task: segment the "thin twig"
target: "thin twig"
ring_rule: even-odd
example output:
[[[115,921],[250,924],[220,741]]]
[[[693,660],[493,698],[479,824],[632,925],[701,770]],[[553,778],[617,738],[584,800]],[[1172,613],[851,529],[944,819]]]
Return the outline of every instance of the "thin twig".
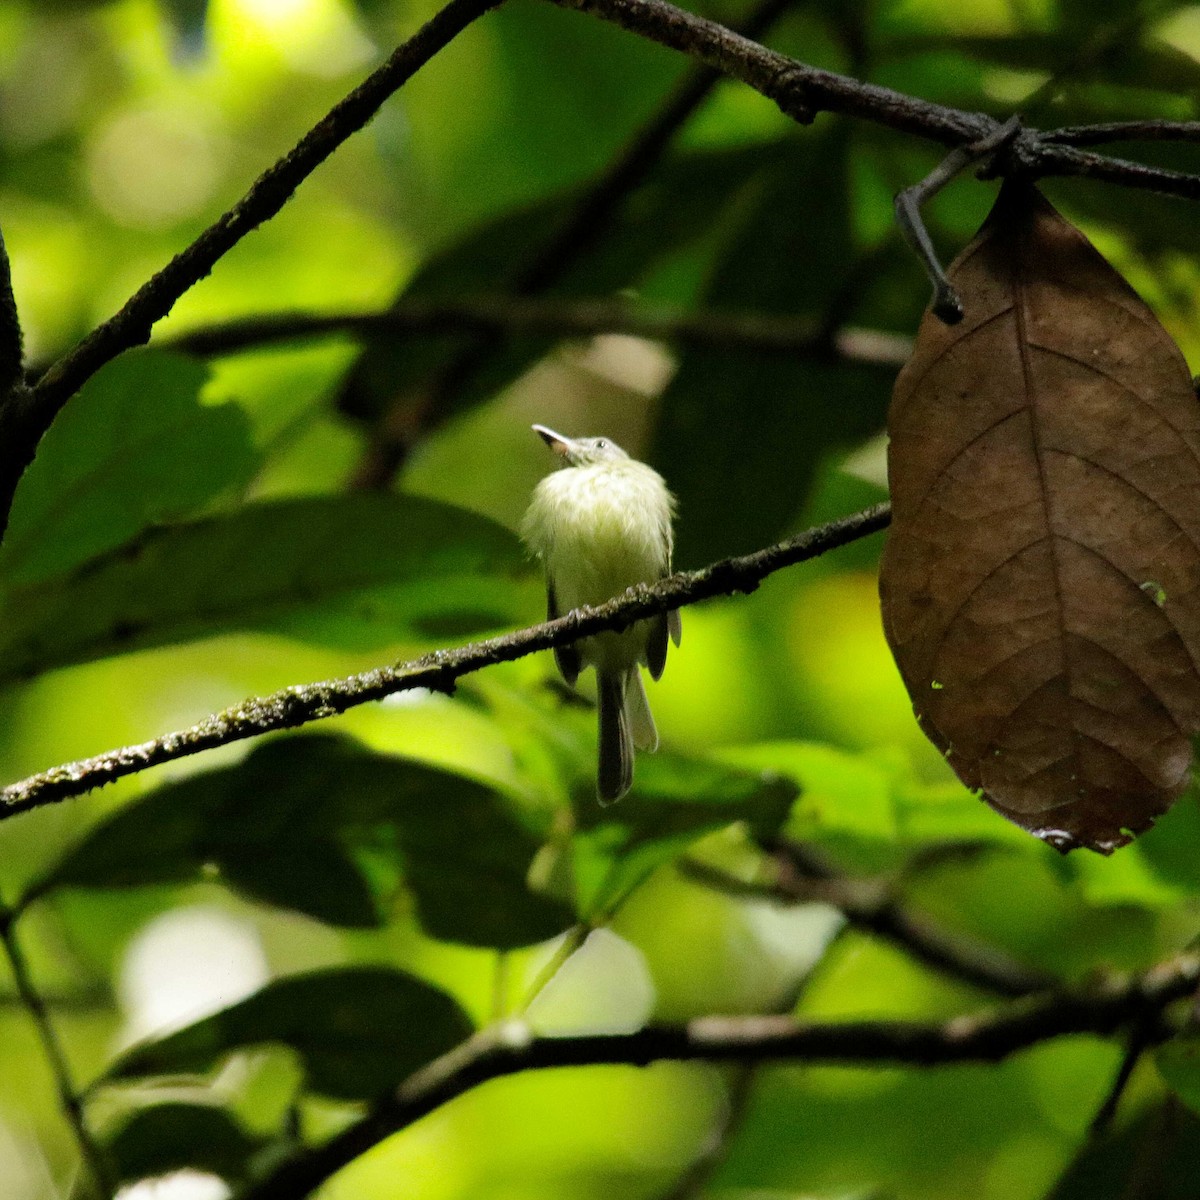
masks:
[[[12,973],[18,996],[33,1023],[53,1077],[60,1107],[73,1135],[94,1191],[98,1196],[111,1197],[115,1186],[104,1152],[91,1133],[63,1046],[48,1010],[46,1002],[34,983],[26,958],[15,929],[16,920],[13,911],[0,904],[0,936]]]
[[[776,878],[769,883],[757,884],[734,879],[706,864],[687,860],[680,864],[682,872],[708,886],[740,896],[767,899],[783,904],[822,903],[837,909],[851,925],[894,944],[919,961],[954,979],[1002,996],[1014,998],[1053,988],[1055,978],[1019,963],[992,946],[947,931],[899,901],[890,885],[882,881],[853,878],[818,860],[804,848],[792,843],[781,843],[771,849],[779,870]]]
[[[890,519],[890,506],[881,504],[818,527],[752,554],[721,560],[699,571],[675,573],[654,584],[638,585],[603,605],[577,609],[565,617],[455,649],[435,651],[418,659],[329,681],[290,687],[266,696],[249,699],[190,727],[149,741],[60,766],[13,784],[0,791],[0,819],[86,792],[142,770],[233,742],[335,716],[351,708],[399,692],[421,688],[450,693],[459,678],[496,663],[510,661],[605,630],[620,630],[640,619],[706,599],[753,591],[771,574],[883,529]]]
[[[730,1068],[733,1074],[728,1086],[725,1106],[714,1128],[710,1130],[699,1153],[676,1179],[658,1196],[656,1200],[693,1200],[704,1195],[708,1186],[727,1158],[731,1142],[744,1123],[760,1070],[760,1063],[743,1063]]]
[[[1156,1013],[1135,1024],[1128,1034],[1125,1050],[1110,1088],[1096,1112],[1089,1126],[1089,1138],[1096,1139],[1102,1137],[1111,1126],[1134,1071],[1147,1050],[1169,1037],[1172,1032],[1162,1019],[1160,1014]]]
[[[897,945],[923,963],[983,989],[1014,998],[1051,988],[1057,981],[1049,974],[1016,962],[996,948],[941,929],[924,916],[899,903],[890,887],[868,880],[855,880],[842,874],[809,848],[783,839],[772,846],[781,867],[780,887],[798,897],[820,893],[844,914],[851,923]]]
[[[864,1065],[906,1065],[926,1067],[963,1062],[995,1062],[1043,1041],[1078,1034],[1108,1036],[1192,993],[1200,980],[1200,958],[1188,954],[1134,978],[1104,983],[1087,990],[1057,992],[1012,1003],[998,1010],[960,1016],[943,1023],[896,1021],[800,1022],[786,1016],[708,1017],[679,1026],[654,1026],[631,1034],[537,1037],[523,1024],[511,1023],[484,1032],[417,1073],[390,1098],[325,1144],[299,1153],[242,1193],[236,1200],[300,1200],[374,1145],[484,1081],[529,1070],[604,1064],[647,1065],[661,1060],[752,1063],[773,1060]]]
[[[1200,121],[1143,120],[1102,123],[1091,125],[1064,127],[1043,132],[1041,136],[1043,142],[1080,147],[1122,142],[1152,142],[1169,141],[1200,142]]]
[[[439,300],[404,298],[385,311],[333,313],[274,313],[248,316],[205,326],[155,341],[156,346],[205,357],[237,353],[281,342],[342,335],[363,339],[383,334],[395,336],[473,332],[502,333],[509,336],[536,334],[569,337],[616,333],[677,344],[792,355],[829,354],[832,342],[821,326],[807,318],[755,312],[691,312],[659,307],[645,307],[612,300],[557,298],[550,300],[512,296],[484,296]],[[837,355],[850,360],[901,366],[911,353],[911,339],[881,330],[846,328],[833,335],[832,348]]]
[[[210,272],[218,261],[249,232],[276,214],[302,182],[348,138],[368,123],[385,101],[472,22],[497,5],[501,0],[449,0],[448,4],[391,55],[387,61],[337,104],[284,156],[258,178],[242,198],[138,290],[113,317],[101,324],[45,373],[31,389],[19,432],[21,445],[7,449],[0,485],[0,526],[2,530],[18,477],[33,456],[38,441],[64,404],[96,371],[121,353],[148,340],[155,323],[167,315],[177,300]]]
[[[524,1015],[535,1000],[554,979],[566,964],[583,946],[591,932],[591,927],[581,923],[575,925],[565,933],[547,961],[543,965],[527,990],[517,1009],[518,1015]]]
[[[504,290],[520,297],[532,297],[546,292],[565,277],[576,263],[603,238],[626,198],[649,176],[677,135],[722,78],[721,72],[710,67],[696,67],[687,73],[662,104],[590,184],[561,221],[510,276]],[[373,429],[370,443],[354,473],[354,486],[374,491],[386,487],[401,467],[416,436],[436,428],[449,414],[454,402],[485,364],[496,345],[493,335],[473,339],[439,368],[423,387],[415,406],[409,396],[392,405]],[[759,38],[797,0],[761,0],[742,28],[746,37]]]

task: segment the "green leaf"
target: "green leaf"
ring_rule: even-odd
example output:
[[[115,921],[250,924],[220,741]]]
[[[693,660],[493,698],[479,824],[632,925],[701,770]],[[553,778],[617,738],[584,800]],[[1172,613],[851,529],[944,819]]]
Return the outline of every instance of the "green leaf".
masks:
[[[823,454],[832,446],[847,446],[883,424],[894,372],[876,367],[821,359],[691,348],[683,354],[679,370],[665,392],[651,458],[680,500],[676,555],[679,566],[694,567],[729,554],[748,551],[776,539],[803,507]],[[749,308],[820,320],[839,283],[845,281],[853,258],[844,132],[837,126],[814,149],[809,139],[777,147],[772,170],[760,179],[740,229],[727,245],[705,299],[708,309]],[[731,497],[752,497],[754,503],[731,503]],[[807,180],[822,180],[805,192]]]
[[[209,1105],[171,1102],[153,1105],[136,1111],[108,1140],[105,1149],[119,1181],[134,1181],[186,1168],[208,1172],[233,1182],[246,1180],[250,1159],[266,1144],[246,1131],[225,1109]]]
[[[687,761],[662,754],[641,759],[633,791],[619,804],[601,808],[591,796],[577,810],[579,827],[572,848],[580,914],[597,921],[609,915],[624,898],[657,868],[675,859],[696,840],[740,820],[748,823],[757,835],[770,836],[782,826],[798,791],[793,784],[775,774],[740,771],[708,763]]]
[[[831,832],[891,842],[899,836],[891,772],[867,755],[855,755],[824,744],[799,742],[778,742],[735,747],[721,752],[721,760],[740,768],[774,772],[793,781],[801,793],[789,820],[789,834],[800,839]]]
[[[20,482],[0,557],[0,585],[28,584],[46,580],[122,543],[146,526],[194,514],[218,494],[248,479],[259,465],[247,417],[236,404],[204,405],[198,398],[207,378],[207,368],[189,358],[161,351],[147,350],[124,355],[100,370],[59,414],[39,446],[35,460]]]
[[[66,579],[12,591],[0,597],[0,677],[19,678],[96,658],[238,630],[271,630],[360,649],[388,645],[405,638],[422,637],[453,618],[460,632],[496,627],[526,613],[525,592],[513,581],[529,569],[516,538],[494,522],[456,507],[407,495],[359,495],[296,499],[252,505],[225,516],[155,530]]]
[[[1087,1039],[1064,1039],[1034,1048],[1000,1063],[971,1063],[929,1070],[797,1066],[767,1067],[759,1074],[745,1114],[709,1187],[713,1197],[787,1196],[795,1197],[859,1195],[859,1200],[959,1200],[971,1196],[998,1200],[1042,1198],[1047,1169],[1064,1160],[1101,1100],[1115,1064],[1107,1047]],[[880,991],[897,990],[880,1008],[862,1002],[854,987],[863,981],[843,969],[846,985],[813,1019],[892,1015],[905,998],[902,971],[892,970],[877,981]],[[1106,1190],[1092,1194],[1090,1200],[1118,1195]],[[919,1020],[937,1016],[921,1010]]]
[[[1089,82],[1157,90],[1171,94],[1190,93],[1200,86],[1200,66],[1192,56],[1156,40],[1136,41],[1136,31],[1129,31],[1103,52],[1079,55],[1079,35],[1071,30],[1042,33],[1026,33],[998,36],[966,37],[956,34],[951,41],[939,36],[897,40],[891,50],[905,54],[951,49],[978,61],[998,64],[1012,69],[1054,74],[1070,63],[1069,83]],[[1089,38],[1097,32],[1096,14],[1090,12],[1086,21]]]
[[[325,969],[274,981],[249,998],[159,1040],[138,1045],[121,1056],[107,1074],[110,1080],[207,1072],[232,1052],[268,1043],[290,1046],[301,1058],[309,1089],[340,1100],[368,1100],[381,1096],[421,1066],[449,1050],[472,1034],[471,1022],[453,999],[424,981],[393,969],[363,966]]]
[[[205,46],[206,26],[208,14],[208,0],[160,0],[166,16],[172,25],[176,38],[177,51],[187,58],[194,58],[203,52]]]
[[[1200,1038],[1191,1032],[1183,1032],[1159,1046],[1155,1052],[1155,1062],[1159,1073],[1170,1087],[1191,1110],[1193,1114],[1200,1115]]]
[[[1138,1196],[1152,1197],[1156,1200],[1193,1200],[1200,1171],[1200,1120],[1185,1109],[1169,1103],[1143,1110],[1132,1123],[1086,1145],[1048,1195],[1046,1200],[1125,1200]]]
[[[377,925],[379,908],[396,881],[402,878],[413,894],[421,926],[434,938],[474,945],[513,949],[552,937],[571,924],[574,916],[564,905],[531,891],[525,880],[541,842],[513,818],[498,795],[482,783],[443,769],[371,753],[348,740],[326,736],[300,736],[273,741],[257,748],[243,763],[168,784],[99,825],[32,890],[35,895],[57,887],[125,887],[217,877],[252,898],[303,912],[335,925]],[[380,898],[374,898],[364,869],[371,862],[380,871]]]
[[[31,897],[59,887],[112,889],[219,879],[251,899],[298,911],[331,924],[367,928],[381,924],[379,907],[345,840],[338,836],[336,809],[324,776],[306,771],[311,764],[289,750],[301,738],[264,744],[238,766],[197,775],[165,785],[99,824],[28,892]]]
[[[668,159],[651,178],[626,199],[594,242],[549,290],[550,294],[600,296],[638,284],[671,256],[709,236],[777,147],[770,146],[698,151]],[[403,293],[405,298],[431,298],[494,293],[510,286],[543,243],[569,219],[580,199],[581,191],[573,190],[505,214],[476,228],[425,264]],[[460,335],[435,338],[383,338],[368,346],[348,377],[338,403],[345,413],[367,420],[377,420],[396,397],[412,392],[474,340]],[[463,411],[492,396],[553,346],[555,338],[516,338],[494,348],[470,383],[456,392],[445,415]]]
[[[1200,863],[1195,850],[1200,843],[1200,786],[1194,778],[1187,792],[1135,845],[1146,866],[1162,885],[1178,893],[1200,895]]]
[[[1139,195],[1133,204],[1127,196],[1124,204],[1106,188],[1068,190],[1051,186],[1050,193],[1061,192],[1067,213],[1085,221],[1100,223],[1117,234],[1140,253],[1152,259],[1182,251],[1190,255],[1200,254],[1200,234],[1191,204],[1186,199],[1149,192]],[[1191,173],[1200,170],[1200,157],[1195,146],[1139,146],[1130,156],[1154,166]],[[1111,151],[1126,158],[1124,146]]]

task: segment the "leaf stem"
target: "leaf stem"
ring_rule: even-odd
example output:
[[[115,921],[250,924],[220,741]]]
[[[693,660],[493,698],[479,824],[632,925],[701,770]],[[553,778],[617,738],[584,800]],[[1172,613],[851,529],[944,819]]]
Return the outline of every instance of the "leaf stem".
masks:
[[[592,926],[580,922],[567,931],[550,957],[538,973],[518,1008],[518,1013],[523,1015],[541,993],[553,980],[568,961],[583,945],[592,931]]]
[[[963,319],[964,311],[961,299],[943,271],[920,212],[921,207],[967,167],[993,153],[1020,133],[1020,117],[1014,116],[984,137],[970,144],[956,148],[923,180],[899,192],[895,198],[895,213],[898,225],[905,240],[920,260],[933,287],[931,310],[946,325],[955,325]]]

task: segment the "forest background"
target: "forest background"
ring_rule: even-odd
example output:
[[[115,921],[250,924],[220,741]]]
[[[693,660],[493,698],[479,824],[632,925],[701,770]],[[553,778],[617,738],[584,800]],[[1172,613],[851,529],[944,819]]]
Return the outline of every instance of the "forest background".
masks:
[[[1110,857],[1055,854],[968,795],[919,731],[880,632],[875,577],[885,496],[883,418],[930,288],[893,221],[892,199],[957,146],[1018,110],[1031,128],[1195,120],[1200,89],[1200,7],[1184,4],[1026,0],[712,3],[694,10],[808,64],[937,104],[883,116],[851,88],[813,119],[769,62],[741,68],[771,100],[676,53],[655,2],[596,0],[581,14],[536,0],[454,5],[464,28],[389,100],[385,88],[279,213],[175,287],[149,349],[128,349],[160,314],[139,313],[91,358],[66,360],[32,394],[58,413],[18,490],[0,560],[0,895],[0,1190],[6,1200],[113,1192],[175,1200],[243,1197],[581,1198],[1192,1197],[1200,1163],[1200,1051],[1184,1000],[1194,988],[1200,810],[1191,792],[1149,834]],[[396,0],[10,0],[0,6],[0,216],[31,381],[116,311],[437,9]],[[323,691],[279,689],[347,676],[541,620],[542,582],[512,533],[548,458],[529,423],[610,436],[660,470],[680,499],[676,566],[690,571],[843,517],[816,542],[682,583],[685,640],[650,693],[664,742],[623,804],[601,810],[594,798],[594,711],[560,686],[545,652],[462,674],[434,658],[417,678],[371,675]],[[1196,131],[1167,142],[1147,127],[1110,150],[1162,170],[1155,178],[1049,164],[1043,190],[1137,288],[1195,364],[1200,363],[1200,221]],[[933,242],[947,260],[971,238],[996,194],[969,172],[925,207]],[[43,776],[44,771],[224,713],[180,742]],[[700,38],[691,48],[738,74],[737,57]],[[12,370],[13,323],[6,316],[0,367]]]

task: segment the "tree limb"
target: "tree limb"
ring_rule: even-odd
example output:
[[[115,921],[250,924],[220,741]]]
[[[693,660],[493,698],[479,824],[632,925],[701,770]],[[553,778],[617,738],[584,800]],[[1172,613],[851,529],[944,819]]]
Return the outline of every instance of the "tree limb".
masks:
[[[881,330],[843,328],[830,339],[822,325],[807,319],[764,312],[695,312],[630,304],[617,300],[556,298],[552,300],[517,296],[480,296],[438,300],[405,297],[389,308],[380,312],[304,313],[270,313],[206,325],[175,336],[156,340],[155,345],[204,357],[242,352],[275,343],[324,336],[348,335],[355,338],[475,332],[572,337],[617,333],[677,344],[793,355],[833,354],[855,361],[901,366],[911,354],[911,338]]]
[[[762,46],[710,20],[682,10],[664,0],[552,0],[560,6],[586,12],[705,63],[745,83],[778,105],[782,112],[808,122],[819,111],[839,113],[954,147],[981,141],[998,130],[1002,123],[982,113],[966,112],[804,64]],[[1036,129],[1022,129],[998,158],[996,173],[1036,176],[1080,176],[1123,186],[1157,191],[1192,199],[1200,199],[1200,176],[1090,153]],[[1068,141],[1080,142],[1080,130],[1069,130]]]
[[[321,1146],[301,1152],[241,1193],[235,1200],[301,1200],[369,1148],[485,1081],[529,1070],[611,1064],[644,1066],[662,1060],[748,1063],[775,1060],[854,1065],[904,1065],[925,1067],[964,1062],[996,1062],[1029,1047],[1057,1037],[1086,1034],[1106,1037],[1163,1011],[1168,1005],[1193,993],[1200,982],[1200,958],[1187,954],[1139,976],[1107,982],[1086,990],[1055,992],[941,1023],[886,1020],[810,1023],[783,1016],[707,1017],[679,1026],[655,1026],[629,1034],[539,1038],[518,1022],[485,1031],[411,1076],[392,1096],[375,1106],[366,1116]]]
[[[1200,142],[1200,121],[1143,120],[1103,123],[1072,127],[1064,127],[1044,132],[1042,136],[1044,141],[1060,145],[1081,146],[1090,146],[1122,141],[1150,142],[1171,141]]]
[[[148,768],[241,740],[335,716],[355,706],[399,692],[421,688],[451,693],[457,679],[496,663],[513,660],[605,630],[620,630],[642,618],[715,597],[750,592],[771,574],[883,529],[890,521],[890,506],[884,503],[815,528],[752,554],[721,560],[699,571],[676,573],[653,584],[638,585],[603,605],[575,610],[562,618],[454,649],[436,651],[417,659],[337,679],[287,688],[267,696],[249,699],[184,730],[51,769],[0,790],[0,819],[80,794]]]

